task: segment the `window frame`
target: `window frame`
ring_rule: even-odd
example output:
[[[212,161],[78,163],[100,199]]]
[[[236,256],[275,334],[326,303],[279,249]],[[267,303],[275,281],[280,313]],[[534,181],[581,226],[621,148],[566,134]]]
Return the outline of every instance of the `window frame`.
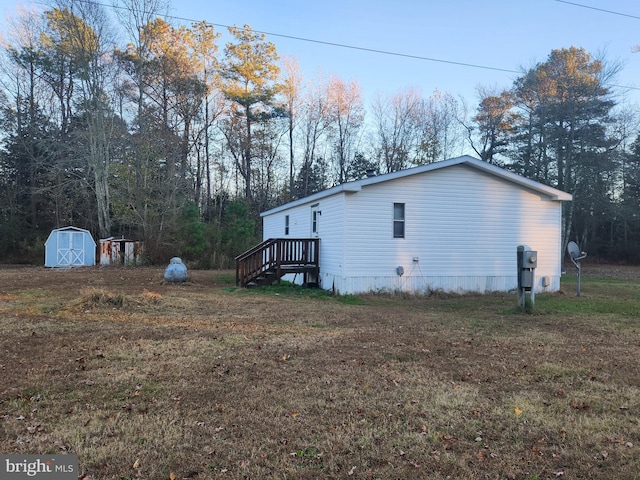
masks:
[[[405,238],[406,228],[406,204],[399,202],[394,202],[393,205],[393,238]],[[397,212],[401,213],[401,217],[396,215]],[[401,208],[401,211],[398,209]]]
[[[311,237],[319,237],[319,217],[321,213],[319,209],[319,203],[311,205]]]

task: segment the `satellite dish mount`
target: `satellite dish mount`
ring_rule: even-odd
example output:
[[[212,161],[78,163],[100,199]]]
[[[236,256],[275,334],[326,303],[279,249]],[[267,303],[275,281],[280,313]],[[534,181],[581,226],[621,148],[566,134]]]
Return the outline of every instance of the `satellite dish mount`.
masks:
[[[572,262],[576,267],[577,271],[577,296],[580,296],[580,288],[581,266],[580,261],[585,258],[586,258],[587,254],[586,252],[581,252],[579,246],[575,242],[571,241],[567,246],[567,250],[570,258]]]

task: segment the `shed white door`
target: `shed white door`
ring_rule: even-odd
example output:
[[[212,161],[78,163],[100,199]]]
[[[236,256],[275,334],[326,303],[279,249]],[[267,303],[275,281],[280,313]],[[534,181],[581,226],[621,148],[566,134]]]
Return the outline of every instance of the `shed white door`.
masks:
[[[64,266],[81,266],[85,264],[84,245],[84,235],[82,232],[66,231],[57,232],[57,244],[58,248],[57,253],[57,265]]]

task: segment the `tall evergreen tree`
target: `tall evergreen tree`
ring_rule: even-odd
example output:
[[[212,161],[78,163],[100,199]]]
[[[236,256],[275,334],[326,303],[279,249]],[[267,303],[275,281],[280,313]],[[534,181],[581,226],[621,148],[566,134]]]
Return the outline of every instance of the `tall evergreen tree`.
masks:
[[[252,184],[254,151],[253,138],[253,128],[256,123],[267,121],[280,113],[276,107],[276,95],[282,87],[278,82],[280,69],[277,63],[278,57],[275,44],[265,41],[265,35],[253,31],[248,24],[244,28],[230,27],[229,31],[235,40],[226,44],[222,66],[222,90],[233,106],[226,133],[231,151],[236,161],[236,165],[245,183],[245,197],[251,209],[253,190]]]
[[[573,194],[574,200],[565,211],[564,237],[566,242],[569,235],[586,235],[585,231],[575,231],[578,224],[590,229],[585,217],[592,214],[594,195],[600,196],[598,206],[606,202],[606,196],[611,188],[611,158],[609,154],[615,143],[608,135],[607,125],[613,121],[610,114],[614,104],[609,89],[602,83],[603,63],[594,59],[583,49],[572,47],[568,49],[553,50],[546,61],[532,68],[515,82],[514,93],[516,105],[523,112],[514,145],[521,152],[513,166],[514,170]]]

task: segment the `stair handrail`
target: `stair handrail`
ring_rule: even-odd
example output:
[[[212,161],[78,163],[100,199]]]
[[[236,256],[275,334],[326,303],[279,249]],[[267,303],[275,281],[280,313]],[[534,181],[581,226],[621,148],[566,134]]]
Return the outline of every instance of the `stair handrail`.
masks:
[[[318,239],[302,238],[285,238],[275,239],[271,238],[264,241],[245,252],[235,257],[236,265],[236,285],[243,287],[254,279],[270,270],[275,270],[280,278],[281,275],[281,266],[294,263],[310,263],[315,265],[317,270],[319,266],[318,247]],[[298,242],[304,242],[309,245],[313,245],[313,247],[303,246],[301,250],[305,253],[304,258],[289,259],[284,251],[291,253],[293,251],[299,253],[295,246]],[[285,247],[294,245],[293,249]]]
[[[267,271],[273,265],[273,248],[276,244],[276,239],[267,239],[249,250],[235,257],[236,265],[236,285],[243,287],[253,278]]]
[[[236,261],[244,259],[261,250],[266,246],[271,243],[275,241],[277,239],[268,239],[253,247],[249,250],[235,257]]]

